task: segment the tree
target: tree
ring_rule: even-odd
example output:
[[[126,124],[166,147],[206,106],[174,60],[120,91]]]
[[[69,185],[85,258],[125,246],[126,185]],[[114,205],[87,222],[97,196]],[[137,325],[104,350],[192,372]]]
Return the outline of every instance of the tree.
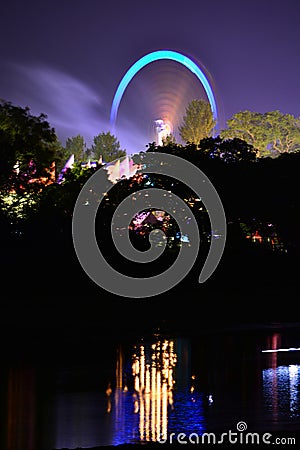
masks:
[[[282,114],[279,110],[265,113],[265,120],[266,126],[268,130],[269,139],[268,146],[271,152],[277,155],[284,153],[288,153],[300,150],[300,118],[296,118],[290,114]]]
[[[186,113],[183,119],[182,125],[179,128],[180,137],[184,142],[188,143],[192,143],[199,144],[200,140],[204,138],[212,136],[212,132],[216,124],[215,118],[214,120],[212,112],[209,102],[201,99],[199,100],[192,100],[188,105],[186,109]]]
[[[116,137],[109,132],[103,132],[94,137],[93,141],[92,150],[94,156],[98,161],[102,157],[104,163],[113,161],[126,155],[126,150],[122,150],[120,146],[120,142],[118,141]]]
[[[244,140],[250,144],[259,151],[259,157],[273,156],[277,156],[282,153],[287,152],[292,152],[300,149],[300,120],[289,114],[283,114],[278,111],[273,111],[264,113],[253,112],[246,110],[233,115],[231,119],[227,121],[227,129],[223,130],[220,134],[222,138],[239,138]]]
[[[50,127],[45,114],[41,114],[38,116],[31,115],[29,107],[22,107],[13,105],[10,101],[0,100],[0,165],[1,169],[0,176],[0,186],[8,188],[17,185],[21,181],[23,185],[31,176],[38,177],[43,176],[50,177],[49,168],[53,162],[58,158],[56,151],[58,147],[58,140],[54,128]]]
[[[65,151],[67,160],[73,153],[75,161],[84,161],[87,155],[86,150],[86,144],[83,137],[79,133],[78,135],[70,138],[67,138],[66,142]]]
[[[162,138],[162,145],[165,146],[172,145],[176,145],[176,139],[174,135],[174,134],[171,133]]]
[[[244,140],[250,144],[255,148],[259,150],[261,157],[262,155],[263,149],[267,147],[268,140],[265,129],[263,125],[264,120],[264,116],[262,113],[254,112],[246,110],[246,111],[241,112],[234,114],[232,118],[227,121],[227,129],[223,130],[219,135],[224,139],[240,138],[240,139]]]
[[[245,162],[255,162],[257,159],[257,151],[254,147],[243,140],[238,138],[228,139],[221,139],[219,135],[215,138],[206,138],[201,140],[199,146],[200,151],[211,158],[214,159],[218,158],[226,163]]]

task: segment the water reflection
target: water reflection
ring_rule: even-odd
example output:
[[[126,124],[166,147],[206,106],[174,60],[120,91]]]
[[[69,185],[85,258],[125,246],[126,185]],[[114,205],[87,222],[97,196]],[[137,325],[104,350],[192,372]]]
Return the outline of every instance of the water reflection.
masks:
[[[7,450],[21,450],[26,449],[31,450],[35,450],[36,422],[36,394],[35,373],[34,368],[19,366],[17,367],[11,367],[8,372],[7,407],[7,437],[6,435]]]
[[[160,439],[166,439],[167,435],[168,411],[168,407],[173,405],[173,400],[174,370],[177,360],[177,356],[174,350],[174,341],[165,339],[163,340],[158,339],[157,342],[150,345],[141,345],[137,348],[133,356],[132,372],[134,379],[134,413],[139,413],[139,437],[141,441],[156,441]]]
[[[287,366],[279,366],[275,368],[263,369],[263,386],[265,403],[268,409],[272,414],[276,422],[279,420],[279,415],[284,414],[290,417],[299,415],[299,397],[300,365],[291,365]]]
[[[203,394],[195,388],[195,376],[190,374],[190,341],[183,338],[170,339],[156,334],[152,340],[142,342],[133,346],[130,356],[130,374],[126,372],[128,365],[122,347],[118,347],[117,354],[115,390],[111,389],[111,382],[107,385],[106,393],[107,401],[106,412],[110,417],[114,426],[112,444],[116,445],[126,442],[139,442],[164,440],[172,432],[187,432],[189,429],[194,432],[203,432],[205,424],[203,402]],[[212,402],[212,398],[208,401]]]
[[[148,338],[125,341],[121,343],[106,341],[101,355],[80,365],[76,363],[65,366],[59,364],[50,371],[48,366],[42,367],[11,366],[6,372],[7,378],[5,433],[5,450],[44,450],[115,445],[127,443],[153,442],[165,439],[173,433],[195,433],[199,435],[211,431],[225,432],[233,428],[238,421],[245,420],[252,431],[267,431],[300,428],[300,351],[282,352],[281,348],[299,347],[300,335],[290,337],[280,332],[268,333],[248,335],[242,333],[201,336],[194,339],[161,335],[156,334]]]
[[[283,351],[289,355],[293,354],[294,358],[297,352],[289,348],[281,348],[282,338],[280,333],[273,333],[268,340],[269,348],[265,351],[267,354],[266,364],[270,367],[265,368],[262,373],[264,401],[266,409],[272,416],[275,423],[278,423],[282,417],[291,418],[299,417],[300,405],[299,393],[300,381],[300,364],[288,364],[286,359],[282,360]]]

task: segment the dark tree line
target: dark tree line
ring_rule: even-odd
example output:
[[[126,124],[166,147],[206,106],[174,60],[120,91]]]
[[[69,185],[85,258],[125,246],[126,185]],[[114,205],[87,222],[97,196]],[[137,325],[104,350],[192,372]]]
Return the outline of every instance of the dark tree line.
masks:
[[[20,120],[26,122],[26,127],[9,127],[9,135],[5,130],[5,116],[2,117],[0,140],[1,187],[0,206],[0,230],[2,275],[13,284],[15,279],[14,268],[18,267],[19,284],[31,289],[29,280],[43,291],[49,289],[57,291],[67,275],[71,271],[75,291],[84,276],[76,258],[72,240],[72,219],[75,203],[82,187],[92,174],[103,165],[83,169],[79,163],[66,173],[64,182],[36,185],[27,181],[38,175],[48,177],[46,170],[55,154],[57,143],[55,133],[43,115],[37,118],[31,117],[28,109],[12,109],[13,116],[20,114]],[[280,154],[277,158],[259,158],[255,148],[242,139],[217,136],[202,139],[198,144],[177,145],[173,140],[160,147],[150,143],[145,151],[168,153],[190,161],[202,170],[214,185],[223,203],[228,225],[228,237],[225,255],[221,263],[222,276],[250,284],[254,274],[259,273],[260,277],[279,279],[278,272],[290,268],[284,255],[279,257],[269,252],[265,260],[260,248],[251,246],[245,237],[246,233],[257,226],[267,227],[271,224],[276,226],[276,230],[288,249],[287,258],[299,253],[299,224],[298,174],[300,155],[298,151]],[[122,199],[147,186],[146,179],[123,179],[110,190],[108,199],[100,209],[97,237],[107,255],[123,267],[107,238],[110,232],[110,221],[116,207]],[[187,198],[192,194],[178,182],[157,176],[152,178],[153,186],[165,189]],[[10,194],[22,185],[18,198],[19,204],[11,204]],[[208,216],[198,213],[197,219],[202,227]],[[29,166],[32,159],[36,160],[36,167]],[[29,122],[30,126],[29,140],[27,126]],[[6,104],[9,111],[11,106]],[[16,160],[19,165],[15,168]]]

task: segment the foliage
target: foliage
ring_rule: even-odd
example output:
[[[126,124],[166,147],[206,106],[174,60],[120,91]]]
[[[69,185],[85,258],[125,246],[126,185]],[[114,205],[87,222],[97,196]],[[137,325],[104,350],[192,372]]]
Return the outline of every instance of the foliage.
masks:
[[[249,231],[247,227],[255,217],[270,229],[269,224],[275,224],[279,235],[288,244],[287,249],[299,248],[299,232],[298,170],[300,159],[300,151],[279,153],[277,158],[257,158],[257,148],[240,137],[225,138],[221,136],[203,138],[197,143],[190,143],[184,146],[171,140],[160,147],[150,142],[147,151],[172,154],[190,161],[202,170],[212,182],[220,196],[228,223],[235,224],[245,224],[243,236]],[[32,243],[39,235],[40,242],[49,242],[50,237],[55,245],[64,243],[71,234],[71,223],[74,206],[81,188],[98,167],[83,168],[79,161],[65,174],[64,183],[54,183],[34,191],[26,191],[17,192],[1,189],[0,202],[0,226],[3,233],[2,240],[14,230],[13,239],[21,229]],[[0,160],[1,166],[7,168],[0,173],[2,177],[13,186],[12,181],[22,183],[13,170],[16,154],[23,165],[22,174],[35,175],[35,166],[31,167],[30,163],[34,155],[36,159],[36,167],[47,167],[46,161],[64,150],[46,121],[44,114],[37,118],[30,116],[28,108],[16,108],[9,104],[2,105],[0,118],[1,146]],[[202,233],[206,233],[206,216],[200,201],[196,201],[189,189],[176,180],[159,175],[144,177],[140,175],[129,179],[123,179],[111,189],[104,204],[102,214],[97,222],[103,238],[102,228],[106,227],[108,236],[110,230],[111,218],[119,202],[128,195],[142,189],[154,187],[164,189],[186,199],[195,216],[203,228]],[[109,137],[110,144],[115,144],[114,151],[105,155],[105,147],[97,156],[102,155],[105,162],[125,156],[116,138],[108,133],[102,133],[94,138],[94,144]],[[273,126],[273,133],[279,133],[273,146],[280,144],[279,134],[283,131],[279,126],[285,126],[285,122],[279,120],[281,116],[269,113],[265,115]],[[42,246],[36,246],[38,252]]]
[[[162,143],[164,146],[172,144],[176,144],[176,140],[175,136],[171,133],[162,138]]]
[[[227,121],[227,129],[223,130],[220,134],[222,138],[239,138],[244,140],[250,144],[259,151],[259,157],[274,156],[287,152],[292,152],[300,149],[300,120],[289,114],[283,114],[278,111],[273,111],[264,113],[253,112],[246,110],[233,115],[231,119]]]
[[[54,184],[49,186],[41,192],[39,206],[38,214],[49,214],[49,208],[51,207],[55,210],[60,211],[60,215],[71,218],[76,201],[81,189],[87,181],[97,169],[93,167],[89,168],[82,168],[81,163],[75,163],[73,168],[68,170],[65,174],[63,183],[59,184]]]
[[[198,166],[202,165],[204,161],[212,160],[229,164],[240,162],[253,162],[257,161],[257,151],[254,147],[243,140],[238,138],[228,139],[223,139],[219,136],[214,138],[210,137],[201,139],[198,145],[192,143],[185,146],[171,142],[162,146],[158,146],[154,143],[149,143],[148,146],[147,152],[156,152],[167,153],[182,157],[189,160]]]
[[[39,201],[39,192],[24,192],[22,193],[12,192],[10,193],[0,193],[0,197],[2,212],[5,217],[13,223],[18,223],[24,219],[30,218],[33,211],[35,210],[37,202]]]
[[[238,138],[228,139],[221,139],[219,135],[215,138],[206,138],[201,140],[199,146],[199,150],[204,153],[208,156],[213,159],[218,158],[226,163],[242,162],[252,162],[256,161],[257,157],[257,150],[254,149],[254,147],[243,140]]]
[[[55,154],[55,161],[56,171],[56,175],[60,173],[69,157],[66,151],[66,149],[58,139],[54,144],[52,144]]]
[[[300,118],[296,119],[293,115],[289,114],[283,114],[278,111],[272,111],[265,114],[266,125],[268,129],[269,141],[269,147],[272,153],[276,155],[281,154],[287,152],[292,152],[300,150]]]
[[[212,111],[210,105],[207,101],[201,99],[199,100],[192,100],[187,106],[185,115],[184,115],[182,124],[179,128],[180,138],[186,143],[193,143],[198,144],[201,139],[212,136],[213,130],[216,124],[216,122],[213,117]]]
[[[33,176],[38,177],[42,176],[49,177],[49,168],[52,162],[57,159],[56,150],[57,150],[58,140],[54,129],[50,127],[45,114],[41,114],[38,116],[31,115],[29,107],[25,107],[15,106],[10,102],[3,100],[0,103],[0,165],[1,169],[0,176],[0,186],[10,189],[10,187],[18,188],[19,185],[24,183]]]
[[[93,153],[94,158],[98,160],[102,158],[105,163],[113,161],[126,155],[126,151],[121,149],[120,143],[115,136],[108,132],[102,132],[93,138],[93,144],[91,149]]]
[[[73,153],[74,157],[74,161],[83,161],[87,158],[88,154],[86,148],[86,144],[82,135],[79,134],[70,138],[67,138],[65,147],[65,151],[66,161]]]

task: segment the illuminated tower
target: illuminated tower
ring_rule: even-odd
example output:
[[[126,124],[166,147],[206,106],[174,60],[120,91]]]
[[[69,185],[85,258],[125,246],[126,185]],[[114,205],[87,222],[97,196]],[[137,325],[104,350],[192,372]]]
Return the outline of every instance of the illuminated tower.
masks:
[[[171,134],[171,128],[170,124],[165,121],[161,119],[158,119],[154,121],[155,125],[156,135],[156,144],[157,146],[161,146],[163,145],[163,141],[167,136]]]

